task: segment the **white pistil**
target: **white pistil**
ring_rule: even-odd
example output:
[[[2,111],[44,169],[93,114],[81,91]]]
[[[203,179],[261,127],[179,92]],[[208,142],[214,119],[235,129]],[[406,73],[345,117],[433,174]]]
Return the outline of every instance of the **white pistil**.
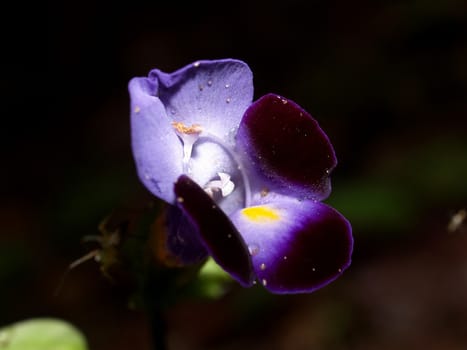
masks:
[[[183,155],[184,153],[183,159],[183,163],[185,169],[188,165],[189,160],[190,160],[194,142],[184,142],[183,145]]]
[[[192,152],[194,143],[197,141],[202,131],[201,126],[197,124],[193,124],[190,128],[184,124],[180,122],[173,122],[172,125],[183,144],[183,169],[185,173],[189,173],[189,161],[191,157]]]

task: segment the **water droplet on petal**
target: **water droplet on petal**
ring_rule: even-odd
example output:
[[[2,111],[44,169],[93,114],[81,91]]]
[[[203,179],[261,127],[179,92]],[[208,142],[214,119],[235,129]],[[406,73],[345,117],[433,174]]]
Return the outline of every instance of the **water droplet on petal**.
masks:
[[[225,84],[225,88],[229,88],[230,86],[230,84]]]
[[[263,286],[267,286],[267,280],[266,279],[262,279],[262,282]]]
[[[194,63],[193,64],[194,67],[199,67],[200,66],[200,62],[196,62]]]
[[[198,84],[200,85],[198,86],[200,91],[203,91],[204,87],[202,84]]]
[[[227,98],[226,101],[226,103],[230,103],[231,102],[231,98]]]
[[[264,271],[266,268],[266,266],[263,262],[260,266],[260,269]]]
[[[212,86],[212,80],[208,80],[207,84],[209,87]]]
[[[253,256],[257,255],[259,252],[259,247],[256,245],[249,245],[248,247],[250,255]]]

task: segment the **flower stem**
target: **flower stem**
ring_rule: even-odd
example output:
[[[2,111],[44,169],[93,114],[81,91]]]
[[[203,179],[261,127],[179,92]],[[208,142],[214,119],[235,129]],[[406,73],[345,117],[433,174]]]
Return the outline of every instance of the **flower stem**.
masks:
[[[149,324],[149,329],[151,336],[151,349],[156,350],[168,350],[167,337],[167,332],[168,328],[166,316],[166,312],[168,304],[169,292],[164,286],[167,286],[167,273],[162,273],[156,269],[150,269],[147,273],[144,290],[144,299],[145,307]]]
[[[152,350],[168,350],[167,337],[167,324],[165,316],[163,310],[159,310],[153,309],[155,310],[149,310],[149,314],[150,330],[152,337]]]

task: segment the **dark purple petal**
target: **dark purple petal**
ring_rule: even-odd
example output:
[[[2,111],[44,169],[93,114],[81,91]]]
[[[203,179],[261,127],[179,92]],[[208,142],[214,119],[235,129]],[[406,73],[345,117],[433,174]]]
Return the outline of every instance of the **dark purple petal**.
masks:
[[[175,184],[175,190],[178,205],[190,220],[193,225],[198,229],[198,233],[207,250],[216,262],[243,286],[251,286],[254,278],[250,255],[244,241],[230,220],[205,191],[189,178],[188,176],[182,175]]]
[[[252,104],[245,113],[237,134],[237,145],[240,150],[253,166],[255,170],[266,182],[270,190],[297,197],[318,200],[324,200],[330,193],[330,184],[329,175],[337,162],[333,148],[327,136],[312,117],[304,110],[294,102],[273,94],[267,94]]]
[[[181,122],[188,126],[195,124],[217,136],[223,138],[230,132],[234,131],[238,126],[245,110],[251,103],[253,96],[253,82],[252,73],[248,66],[243,62],[231,59],[198,61],[170,74],[155,70],[151,71],[150,78],[158,84],[158,89],[156,93],[164,105],[170,118],[176,122]]]
[[[166,222],[168,231],[167,242],[167,247],[170,252],[180,260],[180,262],[186,265],[198,263],[207,257],[207,252],[198,235],[197,230],[179,208],[175,206],[171,206],[168,210]]]
[[[265,205],[241,209],[231,218],[247,243],[251,254],[256,275],[259,281],[270,291],[276,293],[296,293],[311,292],[324,286],[339,277],[346,268],[350,265],[353,246],[353,241],[350,223],[334,209],[319,202],[309,201],[300,202],[292,199],[283,200]]]
[[[170,203],[174,203],[173,184],[182,172],[182,158],[183,154],[182,145],[167,117],[165,109],[160,100],[153,96],[154,84],[145,78],[133,78],[128,85],[131,99],[131,128],[132,148],[138,174],[144,185],[156,196]]]

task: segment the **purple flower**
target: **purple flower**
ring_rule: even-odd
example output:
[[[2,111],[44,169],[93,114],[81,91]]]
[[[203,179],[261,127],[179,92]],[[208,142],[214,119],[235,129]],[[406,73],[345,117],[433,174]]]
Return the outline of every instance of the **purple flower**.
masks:
[[[237,60],[226,59],[196,62],[170,74],[153,69],[147,78],[135,78],[130,81],[132,147],[138,173],[143,184],[156,196],[173,205],[168,218],[168,248],[186,263],[197,262],[209,255],[235,279],[244,286],[251,286],[257,280],[270,291],[276,293],[293,293],[310,292],[322,287],[339,277],[350,264],[353,245],[350,223],[334,209],[320,202],[330,195],[330,174],[337,162],[331,143],[316,121],[296,103],[275,94],[268,94],[253,102],[253,84],[251,71],[245,63]]]

